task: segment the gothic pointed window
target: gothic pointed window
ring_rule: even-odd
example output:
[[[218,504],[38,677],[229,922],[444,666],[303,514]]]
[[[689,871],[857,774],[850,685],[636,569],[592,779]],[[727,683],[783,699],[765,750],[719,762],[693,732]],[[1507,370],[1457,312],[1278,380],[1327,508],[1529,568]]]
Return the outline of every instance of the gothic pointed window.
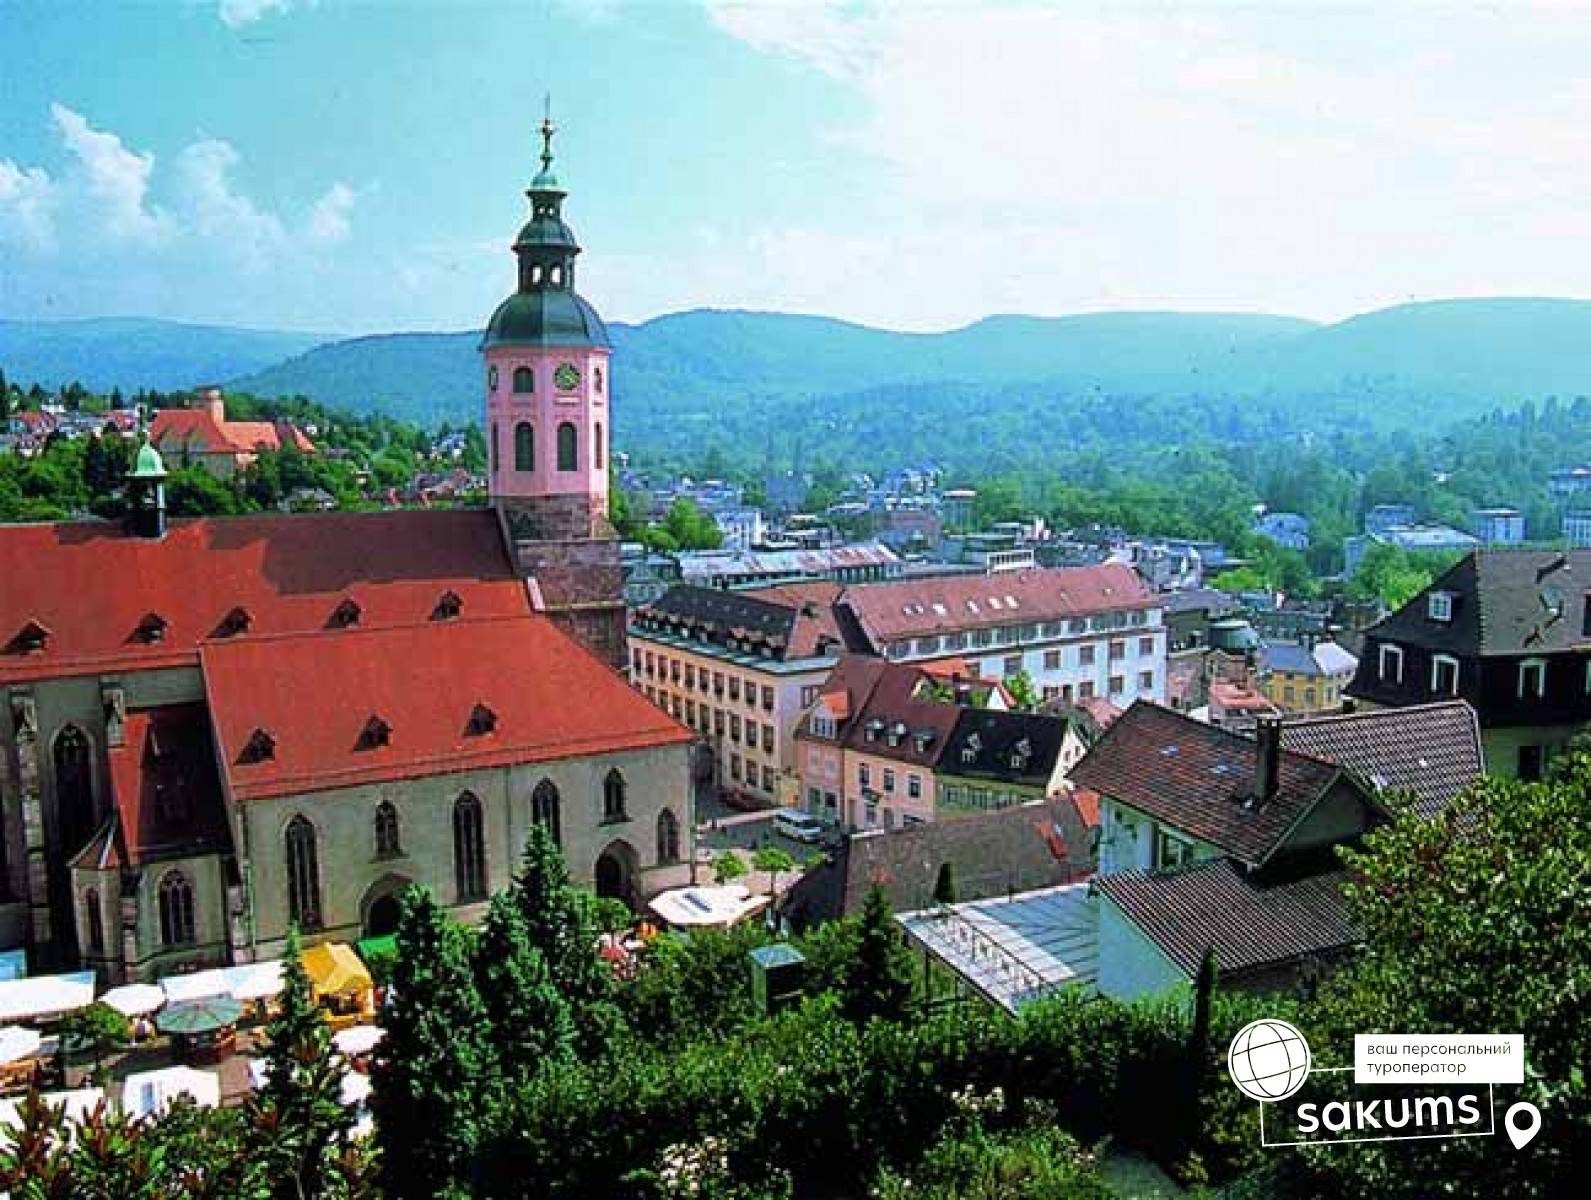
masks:
[[[559,426],[557,433],[557,465],[559,471],[574,471],[578,469],[578,435],[575,426],[571,423],[565,422]]]
[[[543,779],[535,788],[532,797],[532,819],[534,823],[544,826],[550,834],[554,842],[561,846],[561,797],[557,787],[551,780]]]
[[[317,835],[314,827],[303,815],[297,815],[288,823],[284,838],[290,920],[301,930],[316,930],[322,926],[322,914],[318,867]]]
[[[593,450],[593,464],[596,469],[602,469],[604,462],[603,435],[603,425],[599,422],[594,425]]]
[[[83,898],[87,943],[90,953],[102,954],[105,947],[105,937],[103,916],[98,890],[91,888],[85,891]]]
[[[196,927],[193,888],[186,875],[181,870],[171,870],[163,877],[158,888],[158,908],[161,946],[169,948],[191,944],[196,941]]]
[[[479,899],[486,895],[486,871],[482,807],[480,801],[473,793],[463,792],[455,803],[453,814],[454,857],[457,898],[461,902]]]
[[[91,744],[86,734],[75,725],[67,725],[57,736],[54,747],[53,759],[57,820],[61,850],[68,859],[82,849],[96,828]]]
[[[607,822],[627,821],[627,785],[622,773],[614,768],[607,775],[604,782],[603,805],[603,820]]]
[[[390,801],[384,801],[377,807],[374,823],[376,854],[378,858],[394,858],[402,855],[398,812]]]
[[[522,472],[534,472],[534,428],[529,422],[522,422],[516,425],[514,438],[515,452],[515,470]]]
[[[678,820],[670,809],[666,808],[659,815],[657,825],[657,860],[659,864],[670,864],[680,861],[680,828]]]
[[[515,369],[513,375],[513,393],[518,394],[529,394],[533,392],[534,384],[534,375],[532,369],[528,367],[522,366]]]

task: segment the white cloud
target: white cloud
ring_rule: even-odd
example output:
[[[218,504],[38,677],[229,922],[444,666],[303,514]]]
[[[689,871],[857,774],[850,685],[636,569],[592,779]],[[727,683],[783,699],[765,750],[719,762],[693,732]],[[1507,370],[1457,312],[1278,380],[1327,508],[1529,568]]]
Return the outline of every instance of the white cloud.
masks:
[[[39,168],[23,169],[8,159],[0,159],[0,242],[10,237],[24,246],[36,249],[49,249],[54,243],[53,215],[54,185],[47,173]]]
[[[233,29],[241,28],[254,23],[272,13],[285,13],[295,6],[295,0],[220,0],[218,10],[220,18],[225,25]]]
[[[169,222],[164,214],[147,206],[149,185],[155,162],[153,154],[139,154],[127,149],[117,135],[92,128],[84,116],[58,103],[51,104],[51,115],[65,145],[76,160],[88,192],[97,202],[98,213],[111,237],[156,242],[169,233]]]
[[[340,182],[334,184],[317,203],[311,212],[307,232],[309,238],[316,242],[326,244],[342,241],[348,236],[350,229],[349,215],[356,201],[356,193],[348,185]]]
[[[922,4],[836,0],[807,4],[704,0],[714,25],[762,53],[800,62],[860,100],[842,124],[821,134],[884,186],[844,200],[837,215],[851,220],[876,271],[847,269],[844,288],[815,289],[807,246],[823,229],[766,230],[754,236],[767,248],[747,275],[767,279],[767,295],[814,296],[821,309],[913,326],[941,325],[1002,307],[1049,313],[1126,306],[1265,307],[1331,317],[1411,295],[1537,292],[1578,276],[1582,295],[1591,279],[1591,220],[1567,215],[1591,187],[1591,94],[1579,67],[1591,49],[1591,23],[1562,7],[1510,14],[1444,8],[1439,34],[1426,13],[1348,8],[1312,15],[1293,6],[1103,6],[1096,3]],[[1542,231],[1565,235],[1578,225],[1572,244],[1544,252]]]

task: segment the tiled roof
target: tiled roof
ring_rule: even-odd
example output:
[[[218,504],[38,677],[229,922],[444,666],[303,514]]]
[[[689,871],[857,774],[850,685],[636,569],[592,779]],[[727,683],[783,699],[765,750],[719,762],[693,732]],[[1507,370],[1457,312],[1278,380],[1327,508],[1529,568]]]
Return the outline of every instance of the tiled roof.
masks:
[[[821,693],[845,692],[849,716],[838,728],[838,739],[847,749],[932,769],[940,759],[962,710],[952,702],[923,698],[918,691],[929,676],[917,667],[860,655],[847,655],[838,662],[822,685]],[[803,723],[804,736],[811,737],[808,725]]]
[[[1591,549],[1563,550],[1480,550],[1465,557],[1427,589],[1367,631],[1371,638],[1420,646],[1462,657],[1528,655],[1567,650],[1587,644],[1587,597],[1591,592]],[[1433,590],[1452,593],[1452,620],[1434,621],[1428,614],[1428,597]]]
[[[1197,721],[1150,702],[1137,701],[1068,773],[1072,782],[1127,805],[1249,864],[1263,864],[1279,847],[1284,838],[1344,774],[1337,766],[1284,748],[1280,755],[1275,797],[1262,803],[1254,799],[1257,751],[1256,741]]]
[[[309,453],[315,448],[304,434],[289,422],[216,420],[207,408],[167,409],[157,411],[151,423],[150,441],[163,452],[177,451],[185,447],[196,437],[202,440],[207,452],[229,451],[239,453],[281,449],[284,440],[291,441],[295,448]]]
[[[1228,977],[1284,964],[1313,955],[1332,955],[1362,940],[1360,932],[1348,917],[1341,889],[1347,875],[1341,868],[1267,884],[1232,860],[1223,858],[1170,872],[1132,872],[1099,876],[1094,884],[1189,977],[1196,975],[1207,947],[1215,946],[1219,971]]]
[[[88,673],[193,665],[201,642],[325,629],[344,602],[353,602],[360,628],[427,622],[449,592],[462,601],[462,617],[500,616],[530,612],[528,594],[509,562],[493,513],[484,509],[258,516],[173,521],[164,539],[132,537],[110,522],[0,526],[0,683]],[[22,632],[32,624],[42,629],[42,645],[32,650]],[[158,637],[150,637],[150,616],[164,622]]]
[[[123,744],[107,752],[117,824],[109,839],[114,858],[99,857],[107,865],[124,862],[135,867],[164,859],[228,851],[230,838],[206,706],[195,703],[128,712],[125,723]]]
[[[1281,732],[1284,747],[1341,765],[1383,792],[1408,792],[1414,794],[1417,811],[1424,815],[1435,813],[1484,772],[1484,758],[1476,713],[1464,700],[1452,700],[1401,708],[1375,709],[1348,714],[1286,719]]]
[[[1352,673],[1358,662],[1349,652],[1332,642],[1323,642],[1313,646],[1306,646],[1298,642],[1277,640],[1264,643],[1260,655],[1262,669],[1311,677],[1320,677]]]
[[[540,615],[482,620],[464,619],[403,627],[206,643],[200,654],[220,755],[233,798],[240,800],[333,789],[375,782],[687,743],[691,732],[654,706],[555,625]],[[478,708],[488,717],[484,729],[475,718]]]
[[[836,584],[816,584],[793,584],[775,588],[730,591],[688,584],[675,585],[638,613],[636,622],[643,634],[678,627],[682,635],[722,644],[732,640],[754,645],[753,652],[783,661],[838,653],[842,640],[833,616],[833,597],[839,590]]]
[[[1046,787],[1053,773],[1070,723],[1065,718],[1048,715],[963,708],[939,760],[944,773],[964,778],[989,779],[1025,786]]]
[[[1132,568],[1116,563],[1088,567],[1041,569],[985,575],[928,577],[884,583],[858,584],[847,589],[840,603],[851,611],[876,648],[883,642],[909,637],[1083,616],[1102,612],[1151,608],[1161,602]]]
[[[871,886],[881,887],[895,912],[929,906],[942,864],[953,862],[959,900],[970,900],[1074,882],[1087,878],[1093,870],[1093,839],[1070,800],[1063,797],[1040,803],[898,829],[851,835],[824,865],[810,872],[793,886],[785,904],[793,919],[801,923],[829,919],[859,911]]]

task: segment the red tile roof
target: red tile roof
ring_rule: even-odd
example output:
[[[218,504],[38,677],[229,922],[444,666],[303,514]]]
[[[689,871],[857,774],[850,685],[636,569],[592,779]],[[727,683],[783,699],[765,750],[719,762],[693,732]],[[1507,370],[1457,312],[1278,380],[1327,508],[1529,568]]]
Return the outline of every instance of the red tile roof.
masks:
[[[285,437],[300,451],[313,452],[314,446],[304,434],[289,422],[216,420],[208,408],[165,409],[155,412],[150,429],[150,441],[163,452],[181,451],[194,437],[203,440],[205,452],[252,453],[261,450],[280,450]]]
[[[493,513],[483,510],[311,514],[174,521],[165,539],[133,538],[111,523],[66,523],[0,527],[0,683],[90,673],[195,664],[198,644],[222,636],[230,613],[247,617],[239,637],[322,630],[345,599],[357,604],[361,628],[426,622],[448,591],[461,598],[464,618],[513,615],[531,611],[527,591],[509,562]],[[29,652],[17,636],[32,622],[47,631],[42,648]],[[159,640],[142,640],[137,631],[151,614],[168,623]]]
[[[233,799],[242,801],[384,781],[688,743],[693,734],[657,708],[543,616],[427,623],[399,628],[209,642],[200,650],[220,756]],[[268,757],[244,753],[256,731],[264,731],[274,745]],[[494,716],[489,732],[470,729],[477,704]],[[391,729],[385,745],[365,735],[374,716]]]
[[[1129,708],[1069,773],[1072,783],[1121,803],[1252,865],[1267,861],[1297,824],[1339,780],[1348,778],[1338,766],[1285,748],[1280,751],[1277,792],[1268,802],[1253,801],[1257,751],[1256,741],[1197,721],[1151,702],[1139,701]],[[1375,803],[1367,793],[1363,796],[1368,807]]]
[[[839,602],[850,610],[874,645],[901,638],[1085,616],[1101,612],[1152,608],[1161,602],[1131,567],[1116,563],[1086,567],[1041,569],[993,574],[919,578],[892,582],[855,585],[847,589]]]
[[[226,851],[231,843],[205,705],[193,703],[127,713],[123,744],[108,751],[117,823],[108,844],[97,839],[89,849],[100,848],[99,865],[139,865],[163,859]]]
[[[841,719],[838,740],[852,751],[933,768],[954,731],[961,710],[953,703],[918,698],[918,687],[928,676],[920,667],[859,655],[845,655],[822,684],[821,696],[844,692],[849,719]],[[802,722],[803,736],[811,737],[809,723]]]

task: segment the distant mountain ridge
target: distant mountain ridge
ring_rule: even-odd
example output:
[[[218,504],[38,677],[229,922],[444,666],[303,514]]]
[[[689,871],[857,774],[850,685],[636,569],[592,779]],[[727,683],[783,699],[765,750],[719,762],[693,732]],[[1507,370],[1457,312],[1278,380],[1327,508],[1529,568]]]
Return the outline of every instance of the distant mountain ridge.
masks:
[[[1331,324],[1260,314],[1125,312],[1058,317],[994,316],[943,334],[892,332],[823,317],[700,309],[610,328],[615,345],[614,402],[626,446],[669,447],[712,430],[771,440],[791,434],[790,422],[809,406],[843,422],[846,414],[885,398],[898,421],[917,419],[954,439],[985,395],[1000,394],[1002,406],[1049,405],[1058,419],[1087,397],[1199,395],[1259,401],[1306,421],[1315,410],[1363,411],[1378,424],[1413,426],[1551,395],[1591,394],[1591,302],[1545,298],[1457,300],[1401,305]],[[17,381],[61,382],[74,377],[93,387],[180,387],[215,378],[260,395],[303,393],[331,405],[380,410],[429,424],[478,420],[481,379],[477,333],[404,333],[328,341],[311,335],[126,320],[59,323],[0,322],[0,366]]]

